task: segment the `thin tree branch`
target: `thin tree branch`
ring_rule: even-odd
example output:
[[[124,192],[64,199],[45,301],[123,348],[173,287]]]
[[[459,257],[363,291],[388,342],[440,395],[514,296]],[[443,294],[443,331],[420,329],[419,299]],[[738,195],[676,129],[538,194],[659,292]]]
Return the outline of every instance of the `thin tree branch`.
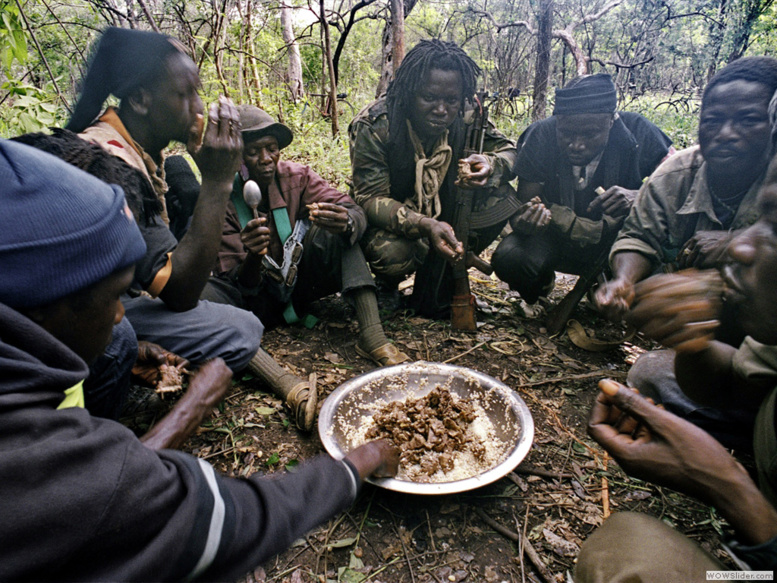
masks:
[[[66,108],[68,113],[72,115],[72,111],[68,103],[62,94],[56,80],[38,41],[29,23],[19,0],[15,0],[18,9],[32,40],[35,45],[40,57],[44,64],[48,72],[57,93],[58,97]]]

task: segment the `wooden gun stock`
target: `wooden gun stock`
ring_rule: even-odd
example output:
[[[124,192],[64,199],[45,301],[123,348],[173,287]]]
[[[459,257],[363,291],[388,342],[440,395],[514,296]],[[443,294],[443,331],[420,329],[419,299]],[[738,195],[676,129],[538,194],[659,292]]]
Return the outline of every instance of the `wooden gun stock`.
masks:
[[[586,273],[580,276],[572,290],[549,312],[546,321],[546,326],[548,334],[552,335],[560,332],[564,329],[574,310],[583,297],[596,281],[597,278],[607,265],[607,255],[604,255],[602,259]]]
[[[455,218],[453,226],[456,237],[464,246],[464,257],[453,265],[453,295],[451,301],[451,329],[474,331],[477,327],[475,312],[475,299],[470,289],[468,274],[468,269],[471,264],[479,268],[489,265],[478,257],[482,265],[475,263],[475,254],[468,251],[469,233],[469,218],[471,214],[474,197],[472,189],[456,188],[456,207]],[[478,98],[479,110],[477,120],[469,134],[464,152],[465,156],[482,152],[488,120],[488,107],[483,107]]]

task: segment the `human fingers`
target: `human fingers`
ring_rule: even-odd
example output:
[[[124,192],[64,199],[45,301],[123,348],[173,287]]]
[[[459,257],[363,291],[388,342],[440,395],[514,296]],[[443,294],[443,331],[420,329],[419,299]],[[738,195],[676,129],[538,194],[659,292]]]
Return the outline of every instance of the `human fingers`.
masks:
[[[629,282],[616,279],[601,286],[597,289],[594,295],[594,299],[597,307],[607,318],[614,320],[620,320],[625,316],[632,304],[634,297],[634,289],[631,283]]]
[[[377,445],[380,449],[381,464],[372,472],[372,476],[379,478],[388,478],[396,476],[399,467],[400,453],[399,449],[386,439],[381,439]]]
[[[616,425],[623,416],[623,411],[616,406],[611,397],[611,393],[604,389],[611,384],[620,385],[608,379],[602,379],[599,383],[600,390],[589,414],[588,427],[588,433],[599,443],[603,445],[615,439],[622,439],[621,433]]]
[[[452,252],[451,259],[456,260],[462,258],[464,253],[463,244],[456,238],[455,233],[452,227],[446,223],[440,223],[440,237],[443,242]]]
[[[307,209],[319,209],[336,212],[346,212],[347,214],[347,209],[343,206],[335,203],[327,202],[317,202],[306,206],[309,208]]]
[[[332,211],[319,209],[311,212],[311,218],[318,222],[326,224],[329,223],[347,223],[348,217],[348,212]]]
[[[157,344],[146,341],[138,341],[138,361],[156,364],[158,365],[167,363],[167,351]]]
[[[200,152],[204,144],[211,142],[218,133],[219,121],[219,108],[218,103],[213,102],[208,107],[208,116],[207,123],[204,123],[204,129],[195,141],[193,131],[190,130],[189,142],[187,144],[187,150],[197,163]]]

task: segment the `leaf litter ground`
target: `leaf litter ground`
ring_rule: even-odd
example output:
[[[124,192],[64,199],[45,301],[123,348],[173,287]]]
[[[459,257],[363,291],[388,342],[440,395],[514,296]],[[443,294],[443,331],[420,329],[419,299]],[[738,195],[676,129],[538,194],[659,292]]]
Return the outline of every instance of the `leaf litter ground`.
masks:
[[[297,541],[291,548],[249,574],[241,583],[265,582],[306,583],[562,582],[571,570],[580,545],[602,521],[604,513],[631,510],[654,515],[679,529],[724,562],[729,561],[719,543],[719,533],[727,526],[712,509],[678,493],[627,477],[586,434],[586,421],[599,378],[610,377],[624,382],[630,364],[641,353],[656,347],[639,336],[607,352],[587,352],[576,347],[564,333],[550,337],[545,330],[543,316],[526,317],[514,295],[503,283],[472,272],[471,282],[481,308],[477,333],[452,331],[448,322],[431,321],[403,311],[386,317],[384,324],[387,333],[412,359],[456,363],[496,377],[518,392],[531,410],[535,424],[535,440],[527,459],[507,477],[480,489],[456,495],[425,497],[396,493],[366,485],[352,508]],[[234,379],[234,389],[215,413],[186,444],[184,449],[208,461],[224,474],[235,477],[289,470],[324,450],[317,434],[304,434],[293,428],[281,401],[268,393],[259,381],[248,375]],[[352,309],[334,295],[314,304],[312,311],[321,321],[311,330],[295,327],[274,329],[266,334],[262,345],[284,366],[301,377],[316,372],[321,401],[344,381],[374,368],[374,364],[356,355],[357,327]],[[133,411],[123,420],[141,433],[171,405],[148,393],[137,391]],[[602,340],[623,338],[624,329],[598,319],[585,298],[572,316]],[[574,277],[560,275],[550,302],[557,302],[574,284]]]

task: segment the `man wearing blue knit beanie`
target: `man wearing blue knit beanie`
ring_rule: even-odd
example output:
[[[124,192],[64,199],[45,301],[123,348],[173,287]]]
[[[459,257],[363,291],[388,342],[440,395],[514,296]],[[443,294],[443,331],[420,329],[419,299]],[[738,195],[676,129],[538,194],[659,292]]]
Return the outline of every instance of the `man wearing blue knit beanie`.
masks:
[[[496,273],[530,305],[553,290],[556,271],[580,275],[590,270],[607,251],[630,209],[637,192],[643,181],[672,150],[671,140],[658,128],[639,114],[616,111],[617,101],[616,87],[608,74],[598,74],[575,78],[565,88],[556,90],[553,117],[533,123],[519,138],[519,153],[514,172],[519,176],[518,196],[525,206],[510,221],[513,232],[503,240],[493,255],[492,264]]]
[[[324,455],[302,465],[296,473],[265,478],[231,479],[219,476],[207,462],[174,450],[155,451],[116,421],[91,416],[83,406],[82,383],[92,362],[103,352],[124,312],[120,297],[132,281],[136,262],[144,256],[147,248],[119,187],[111,186],[50,155],[22,144],[0,140],[0,331],[0,525],[0,581],[31,580],[122,581],[235,580],[353,502],[364,478],[374,472],[395,475],[399,454],[384,440],[364,444],[339,461]],[[231,384],[232,373],[220,358],[203,365],[189,383],[213,395],[224,395]]]

